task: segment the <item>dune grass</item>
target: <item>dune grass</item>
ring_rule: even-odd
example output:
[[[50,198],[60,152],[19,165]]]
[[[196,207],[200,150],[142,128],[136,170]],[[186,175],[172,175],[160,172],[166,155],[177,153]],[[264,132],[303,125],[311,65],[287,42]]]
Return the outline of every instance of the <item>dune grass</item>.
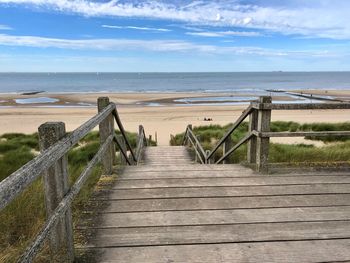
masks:
[[[16,262],[19,255],[21,255],[28,244],[36,235],[43,225],[46,218],[43,189],[42,179],[39,178],[9,205],[5,209],[0,212],[0,262]],[[39,150],[37,133],[28,135],[12,133],[0,136],[0,180],[4,179],[36,156]],[[99,148],[99,132],[91,132],[82,139],[68,154],[69,176],[70,184],[72,185],[89,162],[93,157]],[[73,203],[72,207],[73,217],[73,222],[76,223],[79,219],[84,207],[91,196],[102,173],[102,166],[96,166],[88,180]],[[136,148],[137,134],[127,132],[127,136],[133,148]],[[38,258],[38,262],[48,262],[47,256],[43,252]],[[150,143],[154,145],[155,141]]]
[[[320,147],[316,147],[312,145],[301,144],[293,145],[270,143],[269,162],[273,163],[282,162],[294,163],[303,162],[327,162],[350,161],[350,136],[330,136],[325,137],[317,136],[304,137],[308,140],[319,140],[324,142],[326,146]],[[350,122],[340,123],[321,123],[301,124],[294,122],[289,122],[277,121],[271,123],[271,131],[276,132],[291,131],[289,132],[302,131],[350,131]],[[221,139],[232,124],[229,124],[224,126],[214,125],[194,127],[193,130],[194,134],[199,136],[200,142],[205,150],[211,150],[217,142]],[[246,161],[246,143],[239,148],[229,157],[231,162],[237,163]],[[240,139],[244,137],[248,130],[248,122],[243,122],[234,132],[231,136],[234,143],[237,143]],[[182,133],[174,136],[170,143],[172,145],[181,145],[184,133]],[[222,156],[222,150],[220,147],[214,155],[214,159],[217,160]]]

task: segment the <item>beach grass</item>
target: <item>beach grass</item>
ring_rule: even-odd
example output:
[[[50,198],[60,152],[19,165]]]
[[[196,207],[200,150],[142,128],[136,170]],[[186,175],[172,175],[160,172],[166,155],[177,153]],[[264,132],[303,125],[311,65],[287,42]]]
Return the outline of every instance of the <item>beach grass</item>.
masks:
[[[287,163],[312,162],[327,162],[350,161],[350,136],[330,136],[325,137],[317,136],[308,136],[304,138],[307,140],[317,140],[326,143],[321,147],[317,147],[313,145],[305,144],[288,144],[270,143],[269,158],[269,162],[274,163],[282,162]],[[276,132],[281,132],[288,131],[292,132],[299,131],[350,131],[350,122],[338,123],[319,123],[301,124],[294,122],[275,121],[271,123],[271,131]],[[219,140],[223,137],[226,132],[233,124],[229,124],[224,126],[214,125],[201,126],[193,128],[194,135],[197,135],[205,151],[206,150],[211,150]],[[244,144],[233,153],[229,158],[230,162],[237,163],[246,161],[247,146]],[[234,132],[231,136],[234,144],[236,143],[248,133],[248,122],[243,122]],[[170,143],[172,145],[181,145],[185,133],[181,133],[174,136]],[[218,160],[222,155],[222,150],[220,147],[214,155],[214,160]]]
[[[33,183],[4,209],[0,213],[0,247],[2,248],[0,252],[0,262],[16,262],[19,257],[29,243],[36,235],[44,224],[46,217],[44,198],[44,193],[42,179],[40,178]],[[37,133],[28,135],[15,133],[0,135],[0,180],[4,179],[19,168],[39,154],[38,137]],[[98,132],[91,132],[82,139],[73,149],[68,152],[68,167],[70,184],[72,185],[89,162],[98,150],[100,145]],[[97,165],[89,178],[74,201],[72,207],[73,221],[75,225],[78,222],[85,207],[92,194],[96,189],[96,185],[103,171],[101,165]],[[133,148],[136,148],[137,134],[127,132],[127,136]],[[44,254],[48,251],[44,249],[44,253],[37,257],[39,262],[48,262],[48,257]],[[155,141],[150,143],[154,145]]]

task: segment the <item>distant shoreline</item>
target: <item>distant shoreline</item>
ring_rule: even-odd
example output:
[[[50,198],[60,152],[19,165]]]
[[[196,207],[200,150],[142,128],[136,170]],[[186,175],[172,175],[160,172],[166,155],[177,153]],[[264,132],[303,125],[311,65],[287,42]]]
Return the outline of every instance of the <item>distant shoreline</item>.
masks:
[[[104,96],[110,97],[112,101],[123,107],[140,107],[147,106],[151,107],[174,106],[224,106],[245,105],[257,99],[259,95],[252,93],[226,93],[186,92],[166,92],[162,93],[154,92],[136,92],[90,93],[46,93],[41,93],[21,94],[0,94],[0,107],[91,107],[95,107],[97,97]],[[284,92],[278,91],[265,93],[271,95],[276,103],[308,103],[312,102],[316,103],[327,102],[350,102],[350,90],[295,90]]]

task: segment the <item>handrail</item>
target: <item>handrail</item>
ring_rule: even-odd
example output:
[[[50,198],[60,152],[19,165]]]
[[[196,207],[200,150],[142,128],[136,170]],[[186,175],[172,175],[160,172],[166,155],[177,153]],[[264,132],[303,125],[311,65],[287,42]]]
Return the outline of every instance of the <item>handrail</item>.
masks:
[[[253,131],[253,134],[258,137],[266,138],[271,137],[296,137],[315,136],[331,136],[329,135],[336,136],[350,136],[350,131],[327,131],[307,132],[263,132]]]
[[[74,198],[79,192],[86,181],[90,175],[92,171],[94,166],[98,163],[112,141],[113,139],[113,135],[110,135],[97,152],[71,188],[69,191],[61,201],[54,211],[52,215],[46,223],[40,232],[37,236],[34,242],[27,248],[25,252],[20,259],[19,262],[32,262],[36,254],[42,246],[45,240],[58,222],[59,219],[65,212],[68,209]]]
[[[244,137],[234,146],[217,161],[216,160],[215,164],[218,164],[222,162],[223,161],[238,148],[244,143],[248,141],[253,135],[254,137],[254,133],[252,132],[248,134]]]
[[[133,165],[132,164],[129,159],[127,153],[122,145],[122,144],[119,140],[115,133],[113,135],[113,140],[117,145],[121,153],[126,161],[129,165]]]
[[[65,154],[80,140],[89,132],[106,118],[113,110],[115,106],[111,104],[102,111],[58,142],[20,168],[2,181],[0,183],[0,211],[5,207],[30,184],[41,175],[41,173],[50,167]]]
[[[214,147],[212,151],[207,155],[206,160],[208,161],[218,149],[234,131],[249,115],[252,112],[253,108],[251,104],[248,108],[243,111],[241,115],[232,126],[225,134],[220,140]]]
[[[261,110],[303,110],[322,109],[350,109],[350,103],[307,103],[303,104],[297,103],[257,103],[255,102],[251,104],[254,109]]]
[[[249,141],[251,142],[248,148],[248,163],[256,163],[258,171],[267,171],[267,166],[269,143],[269,137],[289,137],[312,136],[350,136],[350,131],[319,131],[315,132],[311,131],[283,132],[270,132],[270,128],[271,110],[296,110],[319,109],[350,109],[350,103],[315,103],[301,104],[297,103],[285,104],[273,104],[271,101],[271,97],[260,97],[258,102],[252,102],[249,107],[244,110],[242,114],[208,154],[203,156],[206,156],[205,163],[208,163],[216,151],[224,144],[239,125],[250,115],[251,119],[249,123],[249,133],[244,137],[235,145],[228,150],[226,147],[223,155],[219,160],[215,162],[217,164],[223,161],[245,142]],[[191,130],[187,127],[183,140],[183,145],[190,138],[189,133],[191,131],[194,138],[196,137]],[[197,141],[198,147],[202,147]]]
[[[132,148],[130,144],[130,143],[127,138],[126,133],[123,126],[118,113],[116,107],[115,107],[112,113],[115,119],[121,133],[126,143],[127,147],[128,147],[134,162],[137,162],[137,158],[136,158]],[[113,104],[115,105],[114,102]]]
[[[139,138],[137,151],[138,155],[135,155],[119,117],[115,103],[110,103],[107,97],[99,98],[98,105],[99,113],[70,133],[65,135],[64,123],[48,123],[44,124],[40,134],[40,128],[39,128],[40,142],[43,146],[40,154],[16,171],[0,182],[0,211],[4,208],[15,198],[21,193],[43,173],[45,177],[44,184],[46,190],[56,188],[56,190],[46,192],[45,197],[52,210],[47,210],[47,220],[42,229],[35,239],[22,256],[19,262],[32,262],[36,254],[42,246],[46,238],[51,234],[60,235],[61,240],[68,240],[66,245],[67,251],[73,251],[72,234],[69,230],[71,227],[71,220],[70,205],[92,172],[94,167],[97,163],[108,159],[108,162],[103,164],[108,174],[112,171],[106,168],[108,166],[112,167],[115,153],[111,149],[113,141],[118,145],[121,154],[129,165],[140,162],[142,147],[148,145],[143,127],[139,131]],[[73,186],[68,189],[64,188],[68,183],[68,178],[66,172],[60,173],[67,170],[67,163],[64,159],[69,150],[98,125],[100,125],[101,144],[99,149],[75,182]],[[128,155],[128,151],[122,147],[122,143],[118,139],[113,128],[113,114],[122,135],[122,139],[129,149],[133,160],[129,160]],[[64,231],[59,231],[55,228],[59,220],[65,224]],[[72,262],[74,257],[73,253],[67,252],[68,261]],[[50,239],[51,244],[57,253],[55,241]],[[45,150],[45,145],[50,145],[50,142],[55,143]],[[63,192],[63,198],[58,192]],[[107,153],[109,158],[104,159]],[[57,138],[64,136],[61,140]],[[50,170],[51,166],[56,168]],[[55,180],[62,180],[60,183]]]
[[[206,154],[201,144],[190,128],[190,126],[188,126],[185,133],[185,137],[183,138],[188,138],[183,140],[184,144],[186,141],[188,139],[191,143],[195,149],[195,152],[196,154],[199,158],[202,164],[206,163]],[[193,141],[192,139],[193,137]]]

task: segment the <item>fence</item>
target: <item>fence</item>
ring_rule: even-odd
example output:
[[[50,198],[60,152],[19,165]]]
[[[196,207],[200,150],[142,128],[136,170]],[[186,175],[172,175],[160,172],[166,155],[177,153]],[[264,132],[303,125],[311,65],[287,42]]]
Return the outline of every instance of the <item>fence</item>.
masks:
[[[27,249],[19,261],[20,262],[32,262],[35,256],[43,245],[44,241],[49,238],[50,249],[53,255],[60,254],[60,262],[74,262],[74,256],[73,232],[71,210],[71,203],[82,187],[92,172],[97,163],[102,162],[104,170],[104,175],[111,175],[113,172],[113,166],[116,156],[115,144],[119,149],[123,164],[133,165],[138,164],[141,159],[143,147],[148,145],[143,127],[139,125],[139,131],[136,151],[134,151],[127,137],[115,104],[109,101],[108,97],[100,97],[98,100],[98,114],[69,134],[65,132],[65,124],[61,122],[49,122],[42,124],[39,128],[39,144],[41,152],[38,156],[10,175],[0,183],[0,211],[4,208],[38,178],[43,175],[45,198],[45,202],[47,214],[47,220],[44,226],[33,242]],[[85,168],[72,187],[69,187],[68,179],[67,158],[67,153],[74,145],[99,124],[100,143],[100,147],[98,151]],[[120,137],[116,136],[114,125],[114,120],[121,134]]]

